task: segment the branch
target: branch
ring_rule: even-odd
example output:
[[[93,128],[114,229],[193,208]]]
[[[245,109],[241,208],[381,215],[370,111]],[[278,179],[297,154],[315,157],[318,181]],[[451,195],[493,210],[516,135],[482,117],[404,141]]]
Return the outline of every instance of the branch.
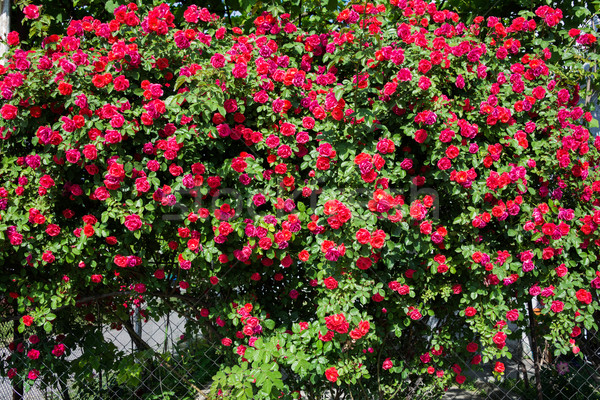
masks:
[[[388,335],[387,332],[386,332],[383,338],[383,342],[379,348],[377,359],[377,382],[378,392],[380,400],[384,400],[383,399],[384,394],[381,387],[381,379],[380,375],[381,363],[381,357],[384,346]]]

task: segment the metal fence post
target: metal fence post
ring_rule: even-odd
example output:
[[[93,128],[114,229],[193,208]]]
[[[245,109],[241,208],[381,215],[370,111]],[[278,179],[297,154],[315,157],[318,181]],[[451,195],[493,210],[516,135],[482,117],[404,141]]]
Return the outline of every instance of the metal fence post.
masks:
[[[12,400],[23,400],[23,381],[20,379],[14,379],[12,383]],[[22,340],[23,336],[18,330],[19,324],[19,320],[15,319],[13,322],[13,340],[15,344]],[[15,316],[18,313],[15,306]]]
[[[533,355],[534,359],[534,366],[536,383],[536,387],[538,398],[538,400],[543,400],[543,396],[541,379],[539,358],[537,342],[536,337],[536,325],[533,308],[531,299],[528,302],[528,308],[530,328],[530,334],[532,350]]]

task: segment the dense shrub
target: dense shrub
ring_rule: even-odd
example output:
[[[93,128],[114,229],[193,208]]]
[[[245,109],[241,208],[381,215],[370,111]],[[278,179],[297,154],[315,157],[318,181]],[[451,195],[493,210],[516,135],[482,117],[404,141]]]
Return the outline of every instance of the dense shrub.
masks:
[[[166,3],[145,12],[133,4],[116,8],[113,21],[102,22],[90,17],[71,22],[64,36],[46,36],[41,47],[23,51],[15,34],[9,35],[9,63],[0,69],[1,106],[0,258],[5,272],[0,278],[8,306],[20,315],[20,329],[30,340],[16,345],[5,373],[35,380],[43,361],[65,356],[80,340],[61,319],[79,315],[93,322],[90,310],[102,304],[105,322],[122,323],[133,304],[156,316],[175,306],[219,346],[226,359],[211,388],[226,398],[292,398],[302,391],[311,397],[334,385],[360,396],[404,397],[412,390],[438,390],[464,381],[463,368],[489,361],[498,375],[505,369],[500,359],[509,356],[506,339],[528,327],[527,302],[537,299],[543,312],[537,319],[560,353],[576,352],[580,329],[593,327],[600,279],[597,260],[600,222],[598,164],[600,140],[589,135],[590,113],[583,109],[580,84],[585,82],[584,58],[597,39],[587,32],[559,32],[562,11],[545,6],[511,21],[479,17],[469,26],[459,21],[457,14],[420,1],[393,0],[390,4],[352,5],[321,31],[301,32],[287,14],[275,12],[257,16],[251,33],[229,27],[206,10],[191,6],[177,24]],[[572,37],[571,47],[554,48],[552,36]],[[29,336],[43,328],[52,336],[40,345]],[[111,292],[127,294],[108,302]]]

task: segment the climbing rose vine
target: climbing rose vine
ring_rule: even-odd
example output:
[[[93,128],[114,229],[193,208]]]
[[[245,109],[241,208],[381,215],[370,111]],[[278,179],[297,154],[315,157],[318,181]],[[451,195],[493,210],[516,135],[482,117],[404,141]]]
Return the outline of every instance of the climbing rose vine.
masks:
[[[45,366],[85,345],[85,332],[103,322],[119,328],[133,308],[142,307],[142,316],[158,316],[175,308],[188,318],[188,330],[199,330],[218,347],[223,362],[210,390],[224,398],[297,398],[301,391],[312,397],[333,385],[360,398],[402,398],[408,389],[440,390],[465,381],[464,368],[483,368],[501,375],[509,352],[506,341],[529,331],[528,302],[541,309],[535,323],[559,353],[577,353],[581,330],[596,327],[600,209],[599,140],[590,135],[591,114],[585,110],[581,84],[585,83],[584,56],[592,57],[597,38],[584,30],[560,31],[562,11],[545,6],[509,21],[479,16],[468,26],[452,12],[418,0],[386,3],[349,6],[320,31],[303,32],[288,14],[273,11],[256,17],[251,30],[228,26],[205,9],[191,5],[177,22],[167,3],[145,10],[132,3],[115,8],[113,21],[102,22],[90,17],[70,22],[65,35],[45,37],[40,47],[21,46],[18,33],[9,34],[7,64],[0,67],[0,154],[0,263],[5,317],[17,316],[23,340],[13,344],[3,372],[12,379],[34,380],[51,372]],[[557,49],[548,38],[560,34],[571,45]],[[38,18],[38,8],[29,8],[28,18]]]

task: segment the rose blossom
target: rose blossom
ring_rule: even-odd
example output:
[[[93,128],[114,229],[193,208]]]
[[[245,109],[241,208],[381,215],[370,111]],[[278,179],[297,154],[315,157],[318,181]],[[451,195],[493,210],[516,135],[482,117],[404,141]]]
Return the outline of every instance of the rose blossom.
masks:
[[[39,8],[37,5],[30,4],[25,7],[24,6],[23,13],[27,19],[38,19],[40,15]]]
[[[125,221],[124,224],[125,226],[128,230],[133,231],[137,230],[142,227],[142,222],[140,217],[136,214],[132,214],[125,217]]]

